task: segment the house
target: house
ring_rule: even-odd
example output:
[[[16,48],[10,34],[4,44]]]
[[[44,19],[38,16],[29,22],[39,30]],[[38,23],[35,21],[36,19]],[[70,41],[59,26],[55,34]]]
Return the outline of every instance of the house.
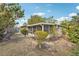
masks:
[[[28,25],[27,26],[29,33],[33,33],[38,30],[39,32],[39,30],[48,32],[49,34],[51,31],[51,27],[56,24],[48,23],[42,22],[40,23],[39,23]]]

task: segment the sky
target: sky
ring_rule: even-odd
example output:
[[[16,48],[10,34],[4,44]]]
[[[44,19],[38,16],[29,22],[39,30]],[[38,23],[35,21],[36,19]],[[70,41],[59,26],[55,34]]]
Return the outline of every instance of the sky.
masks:
[[[53,18],[59,21],[61,21],[65,19],[69,19],[73,16],[77,15],[78,14],[75,14],[79,12],[79,4],[77,3],[22,3],[24,4],[20,4],[22,9],[24,10],[24,17],[22,18],[20,18],[20,20],[15,21],[20,23],[18,24],[21,25],[24,23],[26,23],[29,18],[33,15],[38,15],[43,17],[47,17],[45,18],[53,16],[55,17]]]

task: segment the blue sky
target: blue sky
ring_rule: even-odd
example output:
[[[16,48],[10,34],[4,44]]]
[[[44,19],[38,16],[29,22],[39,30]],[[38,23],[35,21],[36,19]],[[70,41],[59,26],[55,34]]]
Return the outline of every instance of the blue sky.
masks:
[[[45,17],[49,17],[54,16],[54,18],[60,21],[64,19],[65,18],[70,18],[72,16],[77,15],[75,14],[79,12],[79,4],[77,3],[22,3],[24,4],[20,4],[22,8],[22,10],[23,8],[25,12],[23,13],[25,14],[23,18],[20,18],[22,19],[18,21],[21,25],[26,22],[27,22],[28,18],[32,17],[30,16],[33,15],[37,15]]]

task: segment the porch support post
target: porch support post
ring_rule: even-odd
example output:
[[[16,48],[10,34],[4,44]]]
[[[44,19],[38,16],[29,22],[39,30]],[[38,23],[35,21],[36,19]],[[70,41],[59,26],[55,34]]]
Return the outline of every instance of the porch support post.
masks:
[[[42,31],[44,31],[44,25],[42,25]]]
[[[33,32],[33,26],[32,28],[32,34]]]
[[[50,24],[48,27],[48,31],[50,34]]]
[[[36,32],[38,30],[36,25]]]

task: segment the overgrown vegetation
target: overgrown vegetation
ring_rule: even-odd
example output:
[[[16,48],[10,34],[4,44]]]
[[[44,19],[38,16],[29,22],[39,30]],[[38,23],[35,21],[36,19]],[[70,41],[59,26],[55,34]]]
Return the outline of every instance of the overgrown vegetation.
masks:
[[[33,17],[32,15],[30,19],[28,19],[28,24],[33,24],[43,22],[45,22],[54,24],[58,21],[54,19],[52,15],[52,17],[48,17],[48,18],[36,15],[33,15]]]
[[[43,41],[45,41],[46,36],[47,38],[48,33],[43,31],[36,31],[35,33],[38,44],[39,48],[41,48],[41,45]]]
[[[57,35],[57,30],[55,25],[53,25],[50,30],[50,33],[54,35],[54,36]]]
[[[18,4],[11,3],[9,4],[0,4],[0,41],[1,41],[4,39],[2,38],[9,37],[13,34],[14,34],[14,25],[16,24],[15,21],[15,20],[20,18],[23,17],[24,13],[24,11],[22,10],[20,5]],[[72,54],[73,52],[73,55],[79,55],[79,45],[78,47],[79,41],[79,15],[75,16],[73,16],[71,20],[65,20],[61,22],[62,31],[63,35],[65,35],[69,40],[77,45],[77,47],[73,50]],[[28,24],[33,24],[42,22],[46,22],[54,24],[55,25],[51,27],[51,29],[50,33],[51,33],[56,36],[57,33],[56,26],[55,26],[57,21],[53,19],[53,16],[48,18],[46,18],[36,15],[33,16],[32,15],[30,19],[28,19]],[[48,33],[43,31],[36,31],[35,33],[39,48],[41,48],[42,43],[44,42],[46,37],[47,37]],[[26,26],[23,26],[20,30],[23,35],[26,36],[27,33],[28,35],[28,29],[27,31]]]
[[[28,30],[25,28],[21,28],[20,30],[23,35],[26,36],[27,33],[28,35]]]
[[[45,20],[43,17],[37,15],[31,16],[30,20],[29,18],[28,20],[28,24],[33,24],[41,22],[44,22]]]
[[[68,20],[64,20],[61,24],[63,27],[62,28],[63,34],[67,35],[70,41],[74,43],[79,44],[79,22],[78,24],[79,18],[78,19],[79,16],[75,16],[71,18],[73,19],[69,21]],[[76,20],[76,18],[77,18],[77,19]]]
[[[6,36],[10,37],[9,33],[12,33],[12,28],[13,28],[15,24],[15,20],[20,18],[23,17],[24,13],[24,11],[22,10],[20,5],[19,4],[9,3],[11,4],[6,3],[8,4],[2,3],[4,4],[0,4],[0,40],[1,40],[6,37],[3,36],[8,35]],[[10,29],[11,29],[11,30],[10,31]]]
[[[63,34],[67,36],[70,41],[76,44],[76,47],[72,52],[73,55],[79,55],[79,45],[78,47],[79,43],[79,15],[75,16],[73,16],[71,20],[66,20],[62,21],[61,25],[63,26],[62,29]]]

